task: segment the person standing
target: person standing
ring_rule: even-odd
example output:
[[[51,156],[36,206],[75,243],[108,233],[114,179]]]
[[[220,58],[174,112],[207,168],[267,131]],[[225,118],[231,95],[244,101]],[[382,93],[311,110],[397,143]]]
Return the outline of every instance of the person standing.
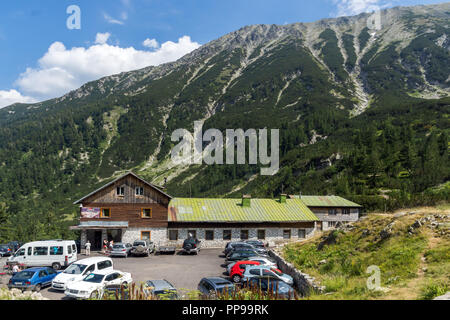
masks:
[[[88,239],[85,245],[86,255],[89,256],[90,256],[90,250],[91,244],[89,240]]]
[[[103,241],[103,252],[105,255],[107,250],[108,244],[108,242],[105,238]]]

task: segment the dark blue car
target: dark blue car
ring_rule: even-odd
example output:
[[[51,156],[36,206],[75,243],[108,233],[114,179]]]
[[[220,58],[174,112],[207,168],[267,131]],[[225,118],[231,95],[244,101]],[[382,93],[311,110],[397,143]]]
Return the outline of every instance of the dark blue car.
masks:
[[[10,280],[8,284],[9,289],[13,288],[17,288],[23,290],[31,289],[31,290],[39,292],[41,288],[47,286],[51,285],[53,278],[56,278],[57,273],[54,269],[47,267],[40,267],[36,268],[30,268],[17,273]]]

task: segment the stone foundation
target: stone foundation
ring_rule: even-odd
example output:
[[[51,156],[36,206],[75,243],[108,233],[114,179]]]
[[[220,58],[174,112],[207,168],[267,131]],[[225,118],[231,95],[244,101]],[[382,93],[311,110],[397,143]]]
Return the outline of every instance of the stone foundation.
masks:
[[[179,247],[182,247],[183,241],[188,237],[188,230],[195,230],[197,238],[201,241],[202,248],[223,248],[229,241],[241,241],[240,234],[241,236],[241,228],[196,228],[182,229],[170,228],[167,230],[178,230],[178,239],[175,244]],[[271,246],[274,246],[279,243],[299,240],[298,233],[299,228],[263,228],[259,229],[253,228],[246,228],[249,232],[249,239],[257,239],[257,230],[265,229],[265,239],[260,239]],[[205,230],[214,230],[214,240],[205,240]],[[314,234],[315,228],[303,228],[305,231],[305,240]],[[223,230],[231,230],[232,237],[231,240],[223,240]],[[289,229],[291,230],[291,239],[283,239],[283,231]],[[167,239],[169,238],[168,231],[167,232]],[[169,242],[175,243],[175,241],[171,241]]]

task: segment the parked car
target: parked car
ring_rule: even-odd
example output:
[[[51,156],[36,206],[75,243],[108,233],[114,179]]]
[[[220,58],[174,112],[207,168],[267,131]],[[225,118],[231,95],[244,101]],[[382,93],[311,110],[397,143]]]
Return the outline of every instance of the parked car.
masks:
[[[252,249],[256,248],[252,245],[244,242],[228,242],[224,250],[225,257],[227,255],[233,250],[237,248],[248,249]]]
[[[294,284],[293,283],[293,278],[290,276],[281,272],[281,271],[275,268],[264,266],[259,265],[257,266],[248,266],[246,267],[244,273],[243,271],[242,281],[245,282],[249,280],[250,278],[255,277],[268,277],[278,279],[283,281],[290,285]]]
[[[72,282],[68,284],[64,294],[68,297],[80,299],[97,298],[101,298],[103,295],[107,286],[114,286],[118,285],[126,287],[132,282],[132,278],[130,273],[120,271],[116,270],[101,270],[94,273],[90,273],[80,281]]]
[[[257,240],[251,239],[253,240],[245,240],[244,242],[254,246],[254,247],[265,248],[266,248],[266,244],[262,241],[261,240]]]
[[[195,238],[191,237],[190,237],[183,241],[182,252],[188,254],[195,253],[193,254],[198,254],[200,250],[201,245],[201,241]]]
[[[144,239],[140,240],[136,240],[134,241],[130,252],[134,256],[148,256],[154,251],[155,247],[153,242],[147,239]]]
[[[256,261],[260,263],[260,265],[263,265],[272,267],[277,268],[277,263],[272,259],[268,257],[258,256],[253,256],[246,258],[239,261]],[[236,262],[232,262],[227,265],[227,274],[229,275],[232,269]]]
[[[12,255],[13,253],[12,249],[6,244],[1,244],[0,247],[0,257],[8,257]]]
[[[77,257],[76,245],[73,240],[48,240],[44,241],[38,241],[26,243],[17,250],[12,257],[7,258],[7,263],[15,263],[24,264],[30,267],[42,267],[51,266],[53,269],[58,270],[63,266],[67,266],[76,261]]]
[[[56,290],[61,290],[65,291],[68,283],[82,280],[83,278],[91,273],[96,272],[102,270],[113,270],[113,262],[111,258],[105,257],[93,257],[80,260],[73,263],[67,268],[62,272],[55,277],[52,282],[52,288]]]
[[[247,266],[256,266],[261,264],[259,263],[261,262],[245,260],[247,261],[240,261],[236,262],[230,271],[230,276],[231,280],[235,283],[240,283],[242,280],[244,271]]]
[[[129,243],[116,243],[115,245],[114,243],[112,250],[109,255],[112,256],[119,256],[127,258],[131,253],[132,247],[133,246]]]
[[[228,256],[226,258],[226,263],[237,262],[235,261],[245,260],[249,258],[250,257],[259,256],[264,257],[268,257],[267,255],[259,254],[256,251],[252,250],[246,250],[242,251],[237,251],[233,252]]]
[[[261,265],[277,268],[278,267],[276,261],[269,257],[261,256],[256,256],[252,257],[249,257],[247,260],[260,262]]]
[[[16,288],[23,290],[31,290],[39,292],[43,287],[51,285],[52,281],[57,274],[57,273],[54,269],[47,267],[42,267],[40,268],[29,268],[25,270],[21,271],[17,273],[9,280],[8,287],[9,289]]]
[[[24,244],[22,242],[16,241],[11,241],[6,244],[11,248],[13,254],[14,253]]]
[[[223,278],[217,277],[209,277],[205,278],[202,278],[198,285],[198,289],[204,296],[209,297],[220,294],[224,294],[227,290],[229,294],[232,294],[235,289],[234,284],[230,281]]]
[[[252,245],[244,243],[245,244],[241,244],[235,245],[230,248],[228,248],[227,253],[226,251],[225,256],[229,256],[230,255],[234,252],[241,251],[252,250],[256,252],[258,254],[263,254],[267,255],[268,251],[264,248],[256,247]]]
[[[178,299],[178,294],[176,288],[168,281],[164,279],[165,280],[152,280],[146,281],[143,291],[148,295],[152,295],[157,298],[164,300],[174,300]]]
[[[283,281],[278,279],[267,277],[254,277],[250,278],[246,285],[251,289],[254,288],[260,289],[263,293],[269,293],[282,299],[291,299],[295,297],[295,290],[290,285]]]

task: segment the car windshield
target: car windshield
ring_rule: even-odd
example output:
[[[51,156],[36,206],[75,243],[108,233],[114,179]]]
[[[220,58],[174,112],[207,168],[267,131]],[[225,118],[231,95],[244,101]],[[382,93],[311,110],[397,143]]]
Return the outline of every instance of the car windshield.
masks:
[[[145,246],[145,242],[141,241],[135,241],[133,244],[133,246],[139,246],[140,245]]]
[[[80,274],[84,271],[87,266],[83,264],[71,264],[64,272],[64,273],[69,274]]]
[[[35,273],[34,271],[24,271],[17,273],[14,277],[14,279],[28,279],[32,278]]]
[[[95,283],[101,283],[104,277],[104,275],[102,275],[91,273],[83,279],[83,281]]]
[[[117,244],[113,246],[113,249],[121,249],[125,247],[123,244]]]

